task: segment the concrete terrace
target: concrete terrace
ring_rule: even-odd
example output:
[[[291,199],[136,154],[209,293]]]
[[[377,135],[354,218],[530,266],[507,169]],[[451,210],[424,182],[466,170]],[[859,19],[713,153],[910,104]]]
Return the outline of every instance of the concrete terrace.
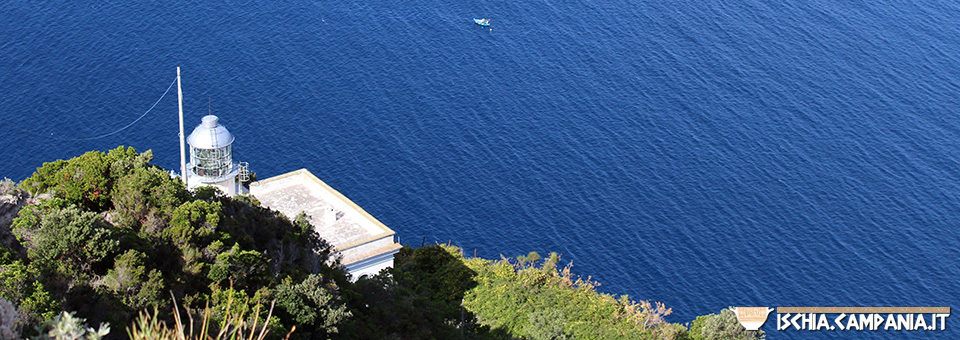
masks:
[[[250,184],[250,194],[254,196],[265,206],[281,212],[292,219],[302,211],[310,216],[310,221],[319,235],[330,243],[342,257],[342,263],[355,278],[367,274],[374,274],[382,269],[393,265],[393,255],[402,247],[392,239],[395,232],[383,224],[350,200],[305,169],[294,171]]]

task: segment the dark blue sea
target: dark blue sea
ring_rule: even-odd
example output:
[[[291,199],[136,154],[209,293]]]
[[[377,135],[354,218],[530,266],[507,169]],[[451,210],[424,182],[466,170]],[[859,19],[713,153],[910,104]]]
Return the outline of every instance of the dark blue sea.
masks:
[[[450,242],[484,258],[556,251],[573,264],[575,272],[601,282],[600,291],[659,301],[674,309],[668,321],[685,322],[728,306],[960,306],[960,3],[953,1],[777,1],[495,0],[473,1],[49,1],[17,0],[5,2],[0,22],[0,118],[42,137],[0,124],[0,175],[21,181],[44,162],[123,145],[154,151],[155,163],[169,169],[178,169],[177,105],[175,87],[141,121],[120,132],[96,140],[72,141],[113,132],[134,121],[160,99],[181,66],[188,133],[210,110],[236,135],[235,151],[262,179],[305,167],[396,231],[403,244]],[[945,332],[844,332],[776,331],[773,316],[767,323],[768,338],[956,338],[960,323],[953,315]],[[491,18],[490,29],[473,24],[473,17]]]

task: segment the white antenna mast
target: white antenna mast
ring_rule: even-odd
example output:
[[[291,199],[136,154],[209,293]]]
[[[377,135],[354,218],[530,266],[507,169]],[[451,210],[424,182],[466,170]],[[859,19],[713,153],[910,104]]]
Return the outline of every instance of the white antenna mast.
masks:
[[[181,88],[180,73],[180,68],[178,65],[177,70],[178,101],[179,113],[179,127],[180,149],[180,158],[181,178],[183,181],[186,188],[187,185],[187,180],[188,178],[186,170],[184,130],[183,119],[182,92]]]

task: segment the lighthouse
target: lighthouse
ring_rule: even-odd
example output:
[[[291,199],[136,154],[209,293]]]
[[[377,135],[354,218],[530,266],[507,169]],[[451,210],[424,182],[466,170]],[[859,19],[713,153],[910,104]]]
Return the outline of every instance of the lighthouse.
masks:
[[[201,122],[187,138],[186,142],[189,146],[190,161],[186,166],[187,181],[188,189],[192,189],[202,186],[215,186],[230,196],[245,192],[241,185],[244,167],[233,159],[232,145],[235,138],[219,121],[218,116],[208,115],[203,117]]]
[[[243,184],[250,180],[246,162],[234,162],[232,145],[235,137],[219,122],[219,117],[212,115],[204,116],[199,124],[184,141],[182,94],[180,83],[180,70],[178,66],[177,70],[178,98],[180,125],[181,178],[190,190],[204,186],[214,186],[229,196],[247,193]],[[187,163],[184,147],[185,141],[189,146],[190,163]]]

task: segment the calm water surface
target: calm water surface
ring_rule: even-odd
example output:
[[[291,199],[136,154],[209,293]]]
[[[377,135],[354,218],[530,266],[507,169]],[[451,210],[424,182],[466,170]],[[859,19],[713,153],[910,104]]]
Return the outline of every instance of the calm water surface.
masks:
[[[121,4],[87,1],[64,4],[19,0],[7,4],[0,28],[0,118],[53,138],[83,138],[119,129],[147,110],[175,78],[175,66],[181,66],[188,130],[210,109],[237,136],[236,151],[263,178],[302,168],[310,170],[398,232],[402,243],[451,242],[483,257],[557,251],[581,273],[602,282],[601,291],[662,301],[675,310],[669,321],[682,322],[732,306],[957,306],[960,271],[960,110],[960,5],[950,1],[899,2],[769,1],[561,1],[385,2],[321,1]],[[21,180],[44,162],[123,145],[154,150],[157,165],[178,168],[176,97],[170,94],[139,123],[120,133],[94,141],[68,142],[36,137],[0,124],[0,175]],[[883,333],[775,332],[773,317],[766,327],[771,338],[898,337],[956,337],[958,333]],[[472,24],[473,17],[490,17],[492,30]],[[947,329],[960,329],[951,319]]]

